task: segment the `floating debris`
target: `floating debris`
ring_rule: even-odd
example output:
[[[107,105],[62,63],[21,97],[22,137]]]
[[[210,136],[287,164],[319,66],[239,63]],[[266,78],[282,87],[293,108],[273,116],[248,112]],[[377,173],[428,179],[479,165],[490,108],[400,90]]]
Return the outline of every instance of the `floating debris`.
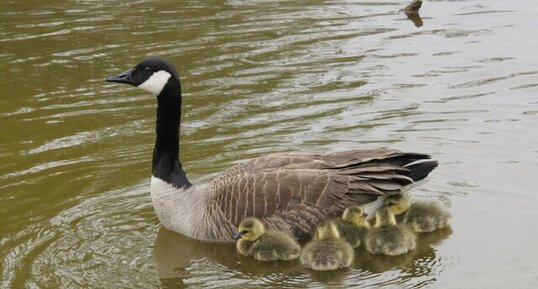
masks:
[[[414,0],[403,9],[404,13],[418,13],[418,12],[422,5],[422,0]]]

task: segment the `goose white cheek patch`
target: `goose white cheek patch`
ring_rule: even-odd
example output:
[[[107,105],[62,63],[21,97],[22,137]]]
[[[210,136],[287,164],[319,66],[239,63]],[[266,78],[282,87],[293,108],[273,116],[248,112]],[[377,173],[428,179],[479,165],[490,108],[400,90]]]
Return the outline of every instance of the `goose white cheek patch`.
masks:
[[[146,81],[139,85],[138,86],[138,87],[155,95],[158,95],[166,84],[168,80],[171,76],[171,74],[163,70],[160,70],[160,71],[153,73]]]

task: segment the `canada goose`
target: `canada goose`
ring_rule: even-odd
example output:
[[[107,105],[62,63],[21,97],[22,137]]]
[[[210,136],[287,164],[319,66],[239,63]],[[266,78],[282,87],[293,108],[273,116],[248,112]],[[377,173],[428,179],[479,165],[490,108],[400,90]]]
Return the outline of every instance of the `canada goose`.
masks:
[[[349,243],[340,238],[340,235],[336,227],[333,223],[323,223],[318,226],[313,240],[306,244],[301,254],[300,261],[305,267],[320,271],[325,271],[334,270],[350,266],[354,257],[354,253],[353,249]]]
[[[179,77],[174,66],[162,58],[148,57],[132,68],[116,76],[110,77],[105,81],[134,85],[157,96],[156,140],[153,153],[151,188],[151,197],[155,211],[162,225],[168,229],[196,239],[218,241],[232,241],[235,230],[241,221],[248,217],[260,218],[267,227],[290,232],[298,239],[303,240],[310,237],[310,233],[320,221],[337,216],[348,206],[371,203],[381,197],[397,193],[405,186],[424,178],[438,165],[425,154],[402,152],[390,149],[358,149],[327,154],[289,153],[270,154],[252,159],[236,165],[226,170],[209,183],[194,185],[189,181],[179,159],[179,132],[182,97]],[[381,200],[375,203],[379,207]]]
[[[345,209],[343,213],[341,218],[336,219],[334,222],[342,238],[348,242],[349,242],[352,247],[355,248],[359,247],[364,241],[365,237],[370,225],[366,219],[367,215],[361,207],[357,206],[352,206]]]
[[[365,245],[368,251],[373,254],[382,254],[392,256],[402,255],[416,248],[416,237],[412,231],[407,226],[402,224],[398,225],[394,216],[394,215],[390,209],[386,207],[382,207],[377,210],[375,214],[375,223],[373,228],[367,233]]]
[[[442,206],[434,202],[419,202],[419,201],[411,203],[409,197],[403,194],[398,194],[387,197],[384,201],[384,205],[391,209],[391,210],[395,215],[399,215],[405,213],[403,222],[409,224],[415,232],[432,232],[442,228],[448,227],[450,224],[450,213]]]
[[[239,253],[249,257],[253,257],[258,260],[263,261],[290,260],[299,257],[301,247],[292,236],[280,231],[265,231],[264,225],[260,220],[253,218],[249,218],[240,223],[238,230],[239,233],[234,236],[238,240],[236,247]]]

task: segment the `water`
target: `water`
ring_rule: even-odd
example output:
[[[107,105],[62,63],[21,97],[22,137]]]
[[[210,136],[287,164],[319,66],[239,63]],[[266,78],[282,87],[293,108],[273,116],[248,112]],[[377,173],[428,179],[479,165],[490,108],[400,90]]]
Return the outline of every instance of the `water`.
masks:
[[[538,280],[537,222],[538,216],[535,176],[538,166],[538,59],[537,4],[531,0],[501,1],[486,0],[426,1],[421,11],[423,26],[418,28],[399,11],[405,1],[157,1],[133,1],[125,4],[114,1],[25,1],[5,0],[0,3],[0,239],[0,288],[108,288],[249,287],[316,287],[469,288],[492,287],[531,288]],[[412,190],[415,196],[442,200],[454,214],[452,230],[424,237],[417,251],[399,258],[374,258],[360,251],[353,268],[328,274],[310,272],[294,263],[263,264],[238,256],[232,246],[196,242],[160,228],[149,199],[149,168],[154,135],[155,99],[139,90],[103,82],[104,77],[118,73],[147,55],[164,55],[179,67],[183,86],[182,162],[193,182],[204,182],[238,161],[267,153],[287,151],[336,151],[353,148],[386,146],[404,150],[430,153],[441,163],[425,184]]]

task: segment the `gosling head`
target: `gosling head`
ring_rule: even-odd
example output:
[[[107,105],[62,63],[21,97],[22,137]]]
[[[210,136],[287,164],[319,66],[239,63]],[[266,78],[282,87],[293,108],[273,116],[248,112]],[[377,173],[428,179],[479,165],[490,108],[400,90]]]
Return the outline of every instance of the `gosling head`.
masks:
[[[411,202],[408,196],[404,194],[395,194],[397,195],[392,195],[385,198],[384,202],[384,206],[388,207],[394,215],[399,215],[407,211],[410,207],[411,206]]]
[[[265,228],[263,224],[260,220],[253,218],[248,218],[250,219],[246,219],[239,225],[238,230],[238,234],[234,235],[234,239],[241,239],[249,241],[254,241],[258,239],[265,231]]]
[[[385,225],[395,225],[397,224],[394,213],[391,211],[389,207],[382,207],[378,209],[377,209],[375,213],[375,223],[374,227],[379,227]]]
[[[329,222],[330,223],[323,223],[318,225],[316,229],[316,234],[315,238],[318,239],[322,240],[327,239],[339,239],[340,235],[337,228],[334,224]]]
[[[342,215],[342,219],[344,220],[352,223],[359,226],[364,226],[368,224],[366,220],[367,215],[364,211],[362,207],[358,206],[352,206],[345,209]]]
[[[164,59],[157,57],[147,57],[133,67],[117,75],[106,78],[106,82],[114,82],[132,85],[138,87],[155,95],[159,95],[165,86],[172,80],[179,81],[179,77],[177,72],[173,65]]]

